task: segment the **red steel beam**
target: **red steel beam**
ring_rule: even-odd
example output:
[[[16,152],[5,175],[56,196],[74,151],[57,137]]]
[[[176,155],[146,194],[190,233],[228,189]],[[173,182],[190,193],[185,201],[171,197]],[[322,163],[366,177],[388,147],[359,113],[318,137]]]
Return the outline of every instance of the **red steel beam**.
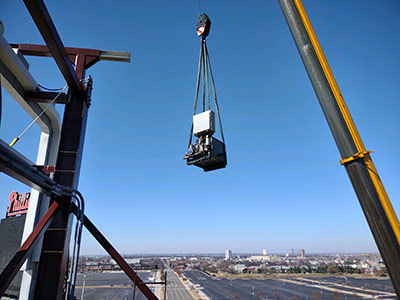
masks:
[[[59,203],[55,201],[50,207],[46,213],[35,227],[34,229],[27,239],[19,249],[0,275],[0,298],[3,296],[9,285],[14,278],[18,272],[22,265],[29,256],[33,250],[35,244],[49,226],[55,215],[59,211],[60,207]]]
[[[61,39],[58,33],[47,9],[43,1],[41,0],[23,0],[41,34],[57,64],[66,81],[71,89],[75,92],[79,92],[82,88],[72,63],[69,59]]]
[[[129,265],[118,252],[111,244],[106,238],[96,227],[85,214],[84,219],[84,225],[86,228],[93,236],[106,251],[116,262],[126,274],[146,297],[147,299],[152,300],[158,300],[158,299],[146,284],[141,279],[133,269]],[[75,204],[72,204],[72,212],[77,215],[77,208]]]
[[[85,56],[85,68],[87,69],[100,60],[100,50],[96,49],[92,49],[71,47],[65,47],[66,53],[70,60],[72,64],[76,65],[76,56]],[[45,57],[53,57],[52,53],[46,45],[28,44],[9,44],[13,48],[17,48],[23,55]]]

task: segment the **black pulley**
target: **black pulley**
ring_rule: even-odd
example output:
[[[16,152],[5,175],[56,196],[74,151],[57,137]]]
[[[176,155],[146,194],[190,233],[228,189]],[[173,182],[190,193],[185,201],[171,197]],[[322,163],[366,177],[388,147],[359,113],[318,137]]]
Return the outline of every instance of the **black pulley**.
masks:
[[[203,12],[198,18],[196,25],[196,29],[198,36],[207,37],[209,34],[210,29],[211,25],[211,21],[209,17],[205,14]]]

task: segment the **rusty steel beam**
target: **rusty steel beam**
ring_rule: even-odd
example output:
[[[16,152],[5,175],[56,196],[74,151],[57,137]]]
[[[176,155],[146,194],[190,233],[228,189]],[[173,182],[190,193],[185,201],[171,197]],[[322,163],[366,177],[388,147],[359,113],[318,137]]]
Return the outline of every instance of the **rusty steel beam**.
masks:
[[[84,65],[86,69],[90,68],[94,64],[101,60],[101,53],[103,52],[97,49],[93,49],[70,47],[65,47],[66,53],[68,57],[72,64],[76,65],[76,57],[79,56],[85,57]],[[19,50],[21,54],[30,56],[49,57],[53,57],[52,53],[46,45],[28,44],[10,44],[11,47]]]
[[[69,58],[65,48],[59,35],[44,3],[42,0],[24,0],[24,2],[33,19],[57,64],[66,81],[71,89],[75,92],[81,91],[82,87],[74,68]]]
[[[12,281],[25,261],[29,256],[33,250],[36,243],[44,233],[49,226],[53,219],[55,215],[60,209],[60,205],[58,202],[54,202],[50,207],[46,213],[36,226],[32,232],[5,268],[0,275],[0,298],[3,296],[9,285]]]
[[[53,55],[51,51],[48,46],[44,45],[32,44],[25,44],[23,43],[19,44],[15,44],[10,44],[11,48],[16,48],[24,55],[32,56],[53,57]],[[84,54],[87,56],[99,56],[100,54],[100,50],[94,49],[83,48],[71,47],[64,47],[65,50],[67,55],[69,56],[71,55]],[[74,64],[74,61],[71,62]]]
[[[83,223],[86,228],[106,251],[116,262],[121,268],[125,273],[146,297],[147,299],[152,300],[159,300],[150,289],[147,285],[148,283],[142,281],[140,277],[137,274],[129,265],[118,252],[111,244],[106,238],[96,227],[85,214],[84,219],[84,223]],[[78,217],[78,209],[76,205],[72,203],[71,207],[71,211]],[[164,284],[164,282],[161,283]]]
[[[131,58],[130,52],[115,51],[111,51],[94,49],[81,48],[71,47],[65,47],[66,52],[72,63],[75,64],[76,55],[86,55],[86,63],[88,69],[92,64],[101,60],[106,61],[111,61],[130,62]],[[47,46],[43,45],[29,44],[10,44],[11,47],[19,50],[21,54],[31,56],[52,57],[52,54]],[[94,62],[90,63],[94,60]]]
[[[66,51],[69,56],[74,55],[81,53],[85,53],[87,55],[96,56],[105,61],[111,61],[130,62],[131,56],[130,52],[116,51],[101,50],[93,49],[82,48],[70,47],[65,47]],[[48,57],[52,57],[52,53],[49,51],[48,47],[43,45],[27,44],[10,44],[11,48],[18,48],[23,55],[39,56]],[[71,62],[74,63],[74,60]]]

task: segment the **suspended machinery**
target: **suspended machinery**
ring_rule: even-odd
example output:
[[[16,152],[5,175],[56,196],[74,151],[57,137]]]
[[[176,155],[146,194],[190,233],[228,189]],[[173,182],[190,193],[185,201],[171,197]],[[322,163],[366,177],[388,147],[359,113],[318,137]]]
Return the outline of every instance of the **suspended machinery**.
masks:
[[[196,29],[198,36],[201,37],[201,45],[197,78],[194,108],[192,124],[190,135],[189,144],[184,159],[186,159],[188,165],[194,165],[203,169],[205,172],[225,168],[227,164],[227,158],[226,154],[225,143],[214,81],[206,42],[206,38],[210,32],[211,21],[206,14],[201,14],[197,20]],[[210,87],[209,89],[210,78],[212,87],[217,118],[222,141],[219,140],[213,136],[215,132],[215,112],[211,109],[210,96]],[[202,86],[201,96],[202,102],[201,111],[197,113],[197,107],[200,85]],[[192,141],[193,134],[197,139],[193,144]]]

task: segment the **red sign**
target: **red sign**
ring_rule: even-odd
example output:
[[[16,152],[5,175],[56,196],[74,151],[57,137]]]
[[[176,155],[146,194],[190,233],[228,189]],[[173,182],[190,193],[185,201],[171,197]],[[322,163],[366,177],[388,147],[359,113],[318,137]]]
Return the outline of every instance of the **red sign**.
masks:
[[[15,191],[14,191],[10,194],[9,199],[10,203],[8,208],[6,217],[14,216],[15,215],[28,213],[27,212],[29,206],[29,202],[31,193],[24,193],[20,195]]]

